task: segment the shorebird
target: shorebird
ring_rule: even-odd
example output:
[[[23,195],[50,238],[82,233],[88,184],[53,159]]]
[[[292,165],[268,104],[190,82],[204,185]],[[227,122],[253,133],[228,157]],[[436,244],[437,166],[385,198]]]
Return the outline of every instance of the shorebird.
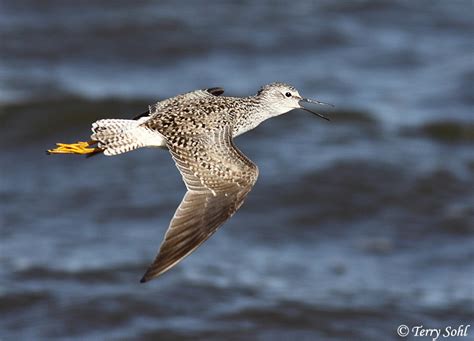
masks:
[[[143,147],[157,147],[169,150],[181,174],[187,190],[171,221],[156,257],[140,281],[145,282],[166,272],[191,253],[205,241],[227,220],[238,210],[257,180],[258,174],[258,167],[242,153],[234,144],[234,138],[256,127],[265,120],[288,112],[294,109],[302,109],[327,120],[326,117],[303,106],[304,103],[327,104],[319,101],[303,98],[294,86],[277,82],[263,86],[256,95],[241,98],[221,96],[224,91],[221,87],[198,90],[173,97],[149,106],[149,110],[133,119],[101,119],[92,124],[91,141],[68,144],[58,143],[55,149],[47,150],[48,154],[78,154],[90,156],[101,153],[108,156],[117,155]]]

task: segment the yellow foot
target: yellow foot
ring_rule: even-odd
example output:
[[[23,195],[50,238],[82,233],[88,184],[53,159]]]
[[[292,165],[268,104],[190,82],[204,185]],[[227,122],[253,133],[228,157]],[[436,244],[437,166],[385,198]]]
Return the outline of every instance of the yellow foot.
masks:
[[[102,151],[103,149],[96,147],[91,148],[89,147],[97,143],[96,141],[83,142],[79,141],[79,142],[71,144],[57,143],[57,147],[53,149],[47,150],[47,154],[70,154],[89,155],[97,153]]]

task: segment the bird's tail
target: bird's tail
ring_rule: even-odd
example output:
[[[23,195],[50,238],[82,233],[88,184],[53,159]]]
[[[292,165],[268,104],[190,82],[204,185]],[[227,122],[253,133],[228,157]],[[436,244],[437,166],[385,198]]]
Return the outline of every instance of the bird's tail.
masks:
[[[58,143],[55,149],[48,150],[48,154],[78,154],[90,156],[100,153],[108,156],[121,154],[142,147],[148,146],[165,147],[164,141],[161,135],[141,125],[141,120],[115,119],[103,119],[93,123],[92,130],[91,141],[87,142],[80,142],[69,144]]]

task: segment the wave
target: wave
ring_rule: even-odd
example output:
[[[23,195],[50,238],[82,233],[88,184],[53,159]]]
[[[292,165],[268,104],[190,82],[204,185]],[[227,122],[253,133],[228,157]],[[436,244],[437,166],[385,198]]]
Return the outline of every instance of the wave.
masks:
[[[259,210],[266,209],[271,211],[273,207],[283,207],[287,210],[293,212],[295,226],[312,228],[315,226],[327,224],[333,228],[333,223],[364,221],[370,221],[369,217],[378,217],[387,228],[402,228],[408,232],[420,234],[428,232],[460,234],[474,234],[472,200],[472,175],[464,178],[446,168],[438,168],[423,172],[415,172],[403,166],[383,161],[349,159],[336,161],[327,167],[309,173],[292,181],[291,186],[287,185],[285,195],[270,194],[264,202],[259,203]],[[271,193],[271,187],[262,190]],[[414,221],[418,222],[412,227]]]
[[[411,136],[426,137],[438,142],[451,143],[474,143],[474,123],[472,122],[452,121],[447,120],[441,121],[428,122],[417,127],[413,128],[403,128],[401,131],[402,135]]]
[[[146,269],[146,264],[125,264],[116,266],[103,268],[72,270],[52,268],[41,266],[36,266],[27,268],[14,272],[14,276],[17,280],[26,281],[35,280],[33,281],[56,280],[62,281],[69,280],[78,282],[97,283],[103,282],[108,283],[120,280],[123,275],[127,273],[131,273],[138,274],[142,272]]]
[[[63,97],[63,98],[27,101],[19,104],[7,104],[0,107],[0,119],[3,123],[0,127],[0,142],[8,146],[23,145],[43,140],[60,134],[65,131],[72,132],[80,137],[85,132],[89,133],[91,122],[103,118],[132,118],[138,113],[146,111],[151,101],[141,100],[120,100],[113,98],[101,100],[89,100],[78,97]]]

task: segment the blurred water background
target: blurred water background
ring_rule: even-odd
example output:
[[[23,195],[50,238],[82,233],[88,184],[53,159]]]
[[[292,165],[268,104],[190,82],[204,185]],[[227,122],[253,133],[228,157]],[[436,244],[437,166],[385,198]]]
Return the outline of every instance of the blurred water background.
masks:
[[[0,315],[0,340],[68,339],[73,340],[131,339],[276,340],[397,340],[397,325],[440,327],[474,324],[474,6],[472,1],[180,1],[116,1],[4,0],[0,2]],[[91,121],[107,117],[131,117],[159,99],[195,89],[222,85],[228,95],[251,95],[262,85],[276,80],[294,84],[304,96],[336,104],[330,124],[299,110],[264,123],[257,129],[237,139],[237,144],[260,168],[260,179],[241,210],[209,241],[165,276],[144,285],[137,282],[155,255],[169,221],[186,189],[167,151],[143,150],[111,158],[47,157],[43,151],[58,141],[71,142],[88,137]]]

